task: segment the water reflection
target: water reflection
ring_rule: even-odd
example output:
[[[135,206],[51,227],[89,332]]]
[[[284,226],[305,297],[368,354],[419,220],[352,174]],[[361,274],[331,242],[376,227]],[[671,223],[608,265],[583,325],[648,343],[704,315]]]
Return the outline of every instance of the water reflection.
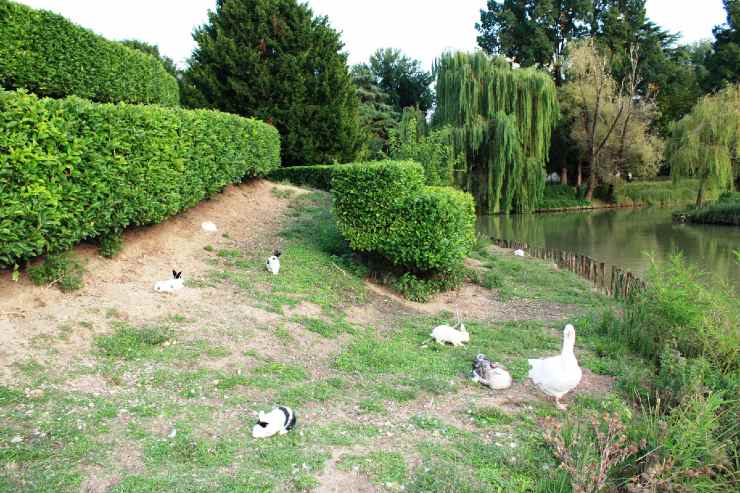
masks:
[[[671,210],[662,208],[643,208],[638,209],[613,209],[583,212],[555,213],[505,216],[483,216],[478,218],[478,230],[483,234],[499,238],[516,240],[539,246],[566,250],[588,255],[596,259],[620,266],[637,273],[644,271],[650,263],[648,253],[658,260],[665,260],[676,252],[682,252],[686,259],[707,273],[707,281],[725,280],[730,282],[740,293],[740,266],[736,261],[732,250],[740,248],[740,227],[672,224]]]

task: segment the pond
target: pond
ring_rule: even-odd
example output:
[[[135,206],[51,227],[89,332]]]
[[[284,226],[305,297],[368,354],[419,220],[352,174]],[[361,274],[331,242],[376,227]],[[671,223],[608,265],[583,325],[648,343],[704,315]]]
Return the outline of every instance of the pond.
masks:
[[[638,274],[645,271],[650,266],[650,255],[660,261],[668,259],[674,253],[681,252],[688,261],[705,273],[708,281],[722,280],[730,283],[740,293],[740,266],[732,250],[740,249],[740,227],[685,224],[673,224],[671,216],[672,210],[667,208],[630,208],[558,213],[547,213],[505,216],[482,216],[478,218],[478,232],[484,235],[527,243],[536,246],[565,250],[589,256],[597,260],[618,266]]]

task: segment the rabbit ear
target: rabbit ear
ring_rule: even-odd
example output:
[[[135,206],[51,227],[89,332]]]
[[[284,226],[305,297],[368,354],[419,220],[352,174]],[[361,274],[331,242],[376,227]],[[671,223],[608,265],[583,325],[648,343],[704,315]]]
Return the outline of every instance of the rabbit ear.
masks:
[[[275,250],[274,252],[274,256],[279,257],[282,255],[281,251],[279,250]]]
[[[177,273],[176,270],[172,270],[173,278],[177,279],[178,275],[177,277]]]
[[[180,279],[182,275],[182,271],[181,271],[177,273],[176,276],[177,279]]]

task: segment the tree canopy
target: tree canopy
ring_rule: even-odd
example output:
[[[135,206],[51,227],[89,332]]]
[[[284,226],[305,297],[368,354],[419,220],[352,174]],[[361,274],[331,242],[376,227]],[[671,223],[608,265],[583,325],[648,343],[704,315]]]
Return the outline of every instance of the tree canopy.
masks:
[[[390,96],[379,87],[371,70],[367,65],[362,64],[353,66],[351,72],[352,79],[356,87],[360,102],[359,111],[360,126],[365,134],[365,142],[359,160],[365,160],[384,159],[388,157],[390,132],[399,124],[400,116],[396,108],[392,105]]]
[[[354,159],[362,140],[358,119],[358,99],[349,72],[339,33],[330,27],[326,17],[316,17],[307,5],[291,0],[217,0],[215,11],[209,12],[209,21],[194,31],[194,38],[197,43],[185,76],[185,88],[197,89],[198,97],[187,97],[198,104],[241,115],[259,118],[276,126],[282,137],[281,153],[284,165],[312,163],[345,162]]]
[[[719,92],[702,98],[691,112],[673,125],[666,149],[667,158],[671,165],[671,172],[674,179],[690,176],[696,177],[701,181],[697,198],[697,205],[702,206],[705,188],[710,184],[731,191],[736,176],[740,173],[738,169],[740,153],[740,83]]]
[[[385,93],[389,95],[391,103],[399,114],[404,108],[412,106],[417,107],[425,112],[431,108],[433,101],[433,94],[430,87],[433,77],[429,72],[422,70],[420,61],[411,59],[397,49],[389,48],[377,49],[370,58],[368,64],[362,65],[373,75],[375,84]]]
[[[723,0],[724,5],[727,12],[727,21],[725,25],[716,26],[713,31],[715,38],[713,46],[713,52],[707,58],[707,65],[709,72],[709,89],[717,89],[729,84],[740,83],[740,0]]]
[[[488,212],[530,211],[534,209],[544,190],[545,162],[549,152],[552,130],[558,118],[558,107],[555,86],[550,76],[535,69],[514,69],[501,58],[493,58],[481,52],[472,53],[444,53],[435,64],[437,104],[432,123],[437,127],[449,126],[451,140],[455,154],[463,154],[467,166],[463,178],[463,187],[474,194],[482,211]]]

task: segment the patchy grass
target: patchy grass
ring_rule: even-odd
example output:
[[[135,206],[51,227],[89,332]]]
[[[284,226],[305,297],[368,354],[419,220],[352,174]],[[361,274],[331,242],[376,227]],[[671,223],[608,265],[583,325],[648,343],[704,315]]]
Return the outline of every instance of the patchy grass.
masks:
[[[569,320],[501,322],[465,320],[472,341],[462,348],[430,343],[429,329],[450,319],[451,313],[424,315],[365,292],[366,268],[355,261],[333,225],[329,195],[322,193],[295,194],[280,236],[272,241],[283,250],[281,275],[273,276],[263,268],[267,251],[250,252],[236,241],[221,241],[202,252],[211,273],[190,281],[190,286],[229,286],[239,293],[239,302],[278,314],[274,323],[264,323],[245,334],[236,320],[220,325],[204,318],[202,310],[172,311],[140,324],[128,323],[112,303],[103,304],[96,322],[69,321],[52,336],[33,340],[38,347],[69,344],[78,326],[98,334],[90,348],[81,347],[78,360],[59,366],[54,353],[29,359],[13,368],[18,382],[0,387],[0,492],[79,491],[90,477],[118,493],[161,491],[312,491],[326,473],[329,457],[338,458],[337,468],[364,476],[379,491],[445,492],[450,491],[484,492],[497,491],[571,492],[571,482],[542,436],[542,418],[563,419],[563,413],[522,387],[528,371],[527,358],[556,354],[560,348],[560,331],[565,322],[574,323],[578,330],[577,351],[582,367],[617,379],[613,390],[601,394],[579,391],[569,398],[569,414],[610,413],[631,424],[631,440],[647,435],[653,448],[665,443],[677,455],[682,443],[696,443],[695,450],[713,452],[699,439],[703,429],[691,428],[693,415],[726,405],[683,407],[683,415],[654,415],[631,402],[655,376],[656,363],[642,360],[614,334],[601,312],[616,305],[595,293],[585,281],[532,259],[515,259],[482,245],[474,255],[482,264],[473,277],[503,299],[522,298],[574,305]],[[515,382],[511,394],[495,393],[469,381],[470,363],[478,352],[509,367]],[[299,420],[296,431],[259,441],[250,436],[256,413],[278,404],[293,406]],[[345,309],[368,302],[385,316],[371,324],[356,324]],[[623,483],[638,470],[623,468],[612,473],[610,488]],[[304,303],[319,305],[320,313],[285,312]],[[665,436],[657,433],[659,420],[670,420]],[[714,431],[731,419],[707,423]],[[268,335],[278,348],[265,347],[263,338]]]

